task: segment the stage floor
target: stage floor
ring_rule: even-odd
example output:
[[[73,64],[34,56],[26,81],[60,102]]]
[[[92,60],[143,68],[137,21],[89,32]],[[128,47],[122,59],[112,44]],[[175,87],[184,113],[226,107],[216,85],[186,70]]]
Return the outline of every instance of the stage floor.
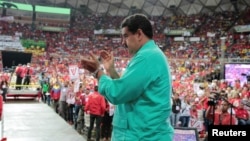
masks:
[[[3,120],[1,121],[3,129],[1,130],[4,138],[5,136],[8,141],[86,141],[86,139],[81,135],[71,126],[58,115],[54,112],[52,108],[45,104],[41,102],[34,100],[19,100],[15,101],[9,101],[6,103],[4,103],[4,111]]]

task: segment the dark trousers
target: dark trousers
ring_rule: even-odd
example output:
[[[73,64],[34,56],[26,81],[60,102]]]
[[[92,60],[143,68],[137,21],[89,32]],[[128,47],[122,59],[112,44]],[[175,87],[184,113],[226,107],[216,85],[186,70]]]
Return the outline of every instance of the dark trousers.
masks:
[[[78,132],[84,131],[85,123],[85,118],[84,120],[85,113],[84,115],[85,111],[84,113],[84,108],[83,106],[80,110],[79,108],[79,112],[77,118],[77,126],[76,127]]]
[[[6,97],[8,89],[6,88],[2,88],[2,91],[3,101],[6,102]]]
[[[59,114],[66,122],[67,120],[67,108],[68,110],[67,105],[66,101],[59,101]]]
[[[53,100],[53,107],[56,113],[59,113],[58,108],[59,110],[59,100]]]
[[[96,137],[96,141],[100,141],[100,127],[102,119],[102,117],[98,115],[96,115],[90,114],[90,126],[88,130],[88,139],[91,139],[92,130],[94,126],[94,122],[96,121],[96,134],[95,132]]]
[[[68,107],[68,111],[67,118],[68,116],[67,121],[68,121],[72,123],[73,125],[74,121],[74,104],[70,104]]]
[[[23,85],[29,85],[30,83],[31,76],[26,76],[24,80]]]
[[[83,105],[75,105],[75,109],[74,118],[74,126],[76,130],[77,128],[77,122],[79,111],[81,110],[82,106]]]
[[[16,85],[21,85],[22,84],[22,80],[23,78],[19,75],[17,75],[16,81]],[[21,86],[16,86],[16,90],[21,90]]]
[[[112,122],[113,116],[110,116],[108,112],[105,112],[105,114],[103,118],[102,117],[102,121],[101,134],[102,138],[106,138],[107,139],[111,137],[112,126]]]
[[[181,123],[181,127],[188,127],[190,119],[190,116],[181,116],[180,119]]]
[[[45,104],[47,100],[46,92],[42,92],[42,100]]]

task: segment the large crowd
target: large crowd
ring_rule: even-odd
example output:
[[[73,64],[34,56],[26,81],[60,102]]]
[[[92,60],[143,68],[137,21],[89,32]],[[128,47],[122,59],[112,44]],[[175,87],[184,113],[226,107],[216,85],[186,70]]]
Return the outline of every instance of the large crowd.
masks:
[[[222,12],[211,14],[202,14],[187,16],[157,17],[150,17],[154,27],[154,38],[159,46],[169,59],[173,81],[173,104],[171,122],[174,127],[189,127],[194,126],[198,128],[201,133],[206,130],[207,125],[210,123],[208,109],[212,107],[211,98],[217,113],[223,111],[219,107],[225,97],[230,104],[226,110],[233,108],[233,112],[234,124],[239,124],[243,125],[250,124],[250,81],[243,83],[236,79],[234,85],[221,78],[218,72],[219,68],[222,67],[219,60],[222,56],[221,37],[226,37],[225,44],[225,58],[249,58],[250,54],[250,37],[249,33],[236,33],[227,29],[235,25],[245,25],[250,24],[249,18],[250,10],[249,9],[239,14],[232,12]],[[40,84],[39,89],[41,100],[49,105],[52,104],[56,112],[66,120],[69,124],[73,124],[81,134],[87,125],[91,123],[86,124],[86,118],[84,121],[84,113],[88,115],[91,110],[85,108],[89,105],[87,95],[97,93],[94,91],[97,81],[89,72],[83,70],[81,64],[81,56],[88,56],[89,52],[94,52],[98,57],[100,48],[113,52],[116,58],[116,68],[121,75],[129,60],[129,54],[126,48],[122,47],[118,35],[111,36],[94,34],[94,30],[99,29],[119,29],[119,24],[124,17],[116,17],[97,15],[80,15],[75,18],[72,28],[68,24],[60,25],[45,23],[43,24],[54,26],[61,26],[70,28],[65,32],[49,32],[38,30],[32,30],[30,25],[21,23],[0,21],[0,34],[5,35],[16,36],[16,33],[21,33],[20,38],[38,40],[43,40],[47,43],[45,52],[41,53],[34,53],[29,66],[32,70],[29,84]],[[200,37],[199,41],[190,41],[189,37],[185,37],[183,41],[175,41],[174,37],[166,36],[162,31],[166,28],[173,29],[183,29],[194,28],[196,30],[192,37]],[[13,84],[12,79],[13,75],[8,74],[2,69],[1,76],[1,88]],[[78,66],[79,70],[79,82],[71,80],[69,70],[70,66]],[[111,121],[107,118],[108,125],[102,122],[102,126],[107,128],[108,132],[103,131],[100,133],[107,133],[101,137],[110,138]],[[113,105],[105,101],[106,118],[112,116]],[[207,36],[207,32],[214,33],[212,37]],[[79,84],[76,92],[74,89],[75,83]],[[23,77],[25,77],[27,71],[23,71]],[[17,68],[13,74],[17,75]],[[5,67],[0,62],[1,68]],[[200,124],[189,124],[195,122]]]

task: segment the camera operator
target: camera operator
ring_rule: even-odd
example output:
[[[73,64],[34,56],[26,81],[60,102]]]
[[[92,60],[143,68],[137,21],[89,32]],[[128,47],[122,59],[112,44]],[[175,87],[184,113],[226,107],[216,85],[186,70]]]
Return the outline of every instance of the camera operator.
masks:
[[[228,102],[224,99],[219,100],[216,102],[215,103],[216,97],[217,96],[211,97],[210,96],[211,101],[209,101],[208,106],[209,104],[205,117],[212,121],[213,125],[236,125],[236,120],[235,116],[230,114],[229,110],[230,106]],[[231,117],[232,119],[232,124],[231,121]]]
[[[200,99],[200,101],[199,101],[202,106],[202,115],[204,122],[205,131],[207,131],[209,123],[209,121],[205,116],[205,114],[207,110],[209,105],[208,104],[210,94],[210,90],[207,88],[206,87],[204,94]]]

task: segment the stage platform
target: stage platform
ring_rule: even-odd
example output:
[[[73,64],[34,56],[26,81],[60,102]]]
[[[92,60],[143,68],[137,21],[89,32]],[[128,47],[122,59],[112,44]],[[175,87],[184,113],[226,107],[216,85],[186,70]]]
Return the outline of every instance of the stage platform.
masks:
[[[20,89],[22,90],[9,89],[8,93],[7,94],[7,99],[35,99],[38,95],[38,93],[36,89]]]
[[[3,120],[1,121],[3,129],[2,130],[3,137],[7,137],[7,141],[86,141],[85,137],[81,135],[70,125],[65,121],[57,114],[53,110],[52,108],[45,104],[41,102],[34,100],[11,100],[4,103],[4,111]]]

